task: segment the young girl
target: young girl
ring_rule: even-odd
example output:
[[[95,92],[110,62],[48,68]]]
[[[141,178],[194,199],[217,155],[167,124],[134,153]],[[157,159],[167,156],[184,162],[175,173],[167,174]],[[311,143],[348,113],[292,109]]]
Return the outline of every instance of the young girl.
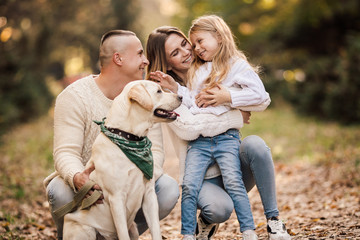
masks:
[[[166,72],[176,79],[178,79],[173,76],[182,74],[180,85],[188,83],[186,74],[190,66],[188,59],[191,57],[191,52],[190,45],[186,44],[188,39],[176,28],[172,27],[162,27],[155,30],[149,36],[147,47],[147,55],[150,61],[147,77],[159,81],[162,86],[175,92],[179,88],[169,76],[161,72],[152,72],[159,70]],[[246,171],[244,181],[249,191],[249,182],[257,183],[264,205],[265,213],[268,219],[274,218],[278,216],[278,211],[276,205],[276,197],[274,183],[273,163],[269,152],[265,150],[266,145],[260,144],[247,149],[257,141],[253,142],[254,138],[246,137],[242,144],[242,153],[241,162]],[[222,178],[212,172],[210,177],[208,169],[206,179],[203,186],[200,183],[201,191],[196,203],[201,211],[199,218],[199,239],[211,239],[216,231],[219,222],[225,221],[229,216],[233,208],[230,200],[231,205],[228,217],[223,220],[216,219],[221,213],[226,212],[224,208],[227,202],[220,196],[219,191],[214,191],[215,179],[221,181]],[[229,122],[226,129],[221,121],[213,128],[209,123],[211,114],[198,114],[192,116],[202,116],[203,121],[210,129],[206,129],[206,135],[202,129],[203,136],[213,137],[213,141],[218,139],[214,136],[222,132],[214,133],[223,128],[223,132],[232,126]],[[279,219],[268,221],[273,222],[280,223],[278,228],[273,231],[269,232],[270,239],[290,239],[289,235],[284,230],[284,225]],[[187,114],[180,113],[182,121],[188,122],[195,120]],[[218,94],[212,94],[213,98],[212,102],[216,104],[222,99]],[[193,140],[196,138],[183,138],[188,136],[189,131],[185,131],[186,134],[177,134],[181,137],[185,140]],[[250,180],[247,177],[253,174],[256,176],[259,172],[259,178]],[[263,110],[269,103],[269,99],[263,103]],[[246,236],[247,230],[243,233],[244,239],[252,239]],[[235,87],[233,91],[243,91],[239,87]],[[251,153],[251,159],[246,160],[248,152]],[[252,154],[259,150],[262,154]],[[248,106],[249,110],[262,110],[260,109],[252,109]],[[215,209],[211,207],[216,205],[219,206]],[[191,129],[191,135],[196,135]],[[199,98],[199,105],[203,101]],[[226,114],[222,114],[216,117],[224,116]],[[192,235],[189,239],[195,239]],[[210,201],[213,197],[215,202]],[[272,224],[269,229],[273,230]],[[211,195],[216,193],[216,197]],[[219,200],[222,204],[218,205]],[[218,185],[223,187],[222,183]],[[151,63],[155,64],[151,67]],[[251,165],[247,161],[251,161]],[[232,167],[236,168],[236,164]],[[208,90],[212,92],[215,90]]]
[[[194,20],[189,32],[189,36],[196,56],[189,70],[189,80],[187,88],[179,85],[170,77],[158,72],[151,75],[153,79],[158,80],[163,87],[179,94],[183,97],[183,104],[187,106],[193,114],[208,113],[219,115],[228,111],[232,108],[239,108],[246,111],[264,110],[270,102],[269,94],[265,90],[262,82],[243,54],[237,48],[234,42],[231,31],[227,25],[219,16],[204,16]],[[238,129],[229,129],[225,132],[213,137],[205,137],[201,136],[189,143],[182,189],[182,233],[185,239],[195,239],[197,199],[207,168],[216,162],[219,166],[223,177],[225,188],[232,199],[244,239],[258,239],[254,231],[255,227],[247,194],[242,178],[239,156],[240,140]],[[222,88],[219,84],[226,87],[228,91],[221,91],[225,94],[212,100],[211,106],[201,107],[201,103],[196,97],[200,92],[213,91],[217,88]],[[253,106],[264,106],[260,109]]]

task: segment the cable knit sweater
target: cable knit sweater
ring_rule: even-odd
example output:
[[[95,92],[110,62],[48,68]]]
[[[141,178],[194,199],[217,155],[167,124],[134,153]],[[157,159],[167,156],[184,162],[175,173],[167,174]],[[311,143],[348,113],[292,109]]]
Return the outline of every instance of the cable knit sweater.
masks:
[[[168,131],[177,156],[179,160],[179,182],[182,183],[185,167],[185,160],[187,152],[187,146],[188,142],[196,139],[201,135],[205,137],[212,137],[222,133],[232,128],[239,129],[243,127],[243,120],[241,112],[235,109],[224,113],[218,116],[213,114],[192,114],[188,108],[184,105],[182,105],[175,110],[180,116],[175,121],[168,124],[164,127],[168,127]],[[205,179],[208,179],[222,175],[217,164],[213,164],[206,172]],[[267,105],[259,104],[261,105],[247,106],[249,111],[264,109]]]
[[[227,105],[222,105],[215,107],[199,108],[195,102],[195,97],[204,87],[204,82],[211,72],[212,63],[208,62],[203,65],[197,70],[193,88],[190,90],[183,86],[178,85],[178,94],[183,97],[183,104],[175,111],[181,116],[177,120],[169,124],[170,129],[169,132],[179,160],[179,181],[182,183],[185,167],[185,161],[187,149],[187,141],[191,141],[196,139],[201,135],[205,137],[212,137],[225,132],[231,128],[240,129],[243,125],[243,121],[242,116],[239,110],[230,110],[236,108],[246,111],[264,111],[271,102],[269,94],[265,90],[265,88],[261,80],[248,63],[242,59],[238,59],[233,61],[229,72],[221,84],[230,92],[231,98],[231,103]],[[221,175],[218,165],[215,164],[206,171],[205,179],[212,178]]]
[[[212,62],[207,62],[205,63],[197,69],[193,83],[192,89],[182,86],[178,86],[178,94],[183,97],[183,104],[187,106],[192,114],[207,113],[211,113],[216,115],[220,115],[228,111],[232,108],[238,108],[244,111],[263,111],[270,103],[270,98],[268,93],[267,93],[263,84],[257,73],[252,69],[248,62],[242,59],[234,59],[230,61],[231,67],[225,78],[221,83],[221,85],[227,88],[231,96],[231,103],[227,105],[220,105],[215,107],[211,106],[205,108],[201,108],[196,105],[195,98],[198,93],[205,87],[204,83],[210,74],[212,69]],[[258,106],[263,104],[264,108],[257,109],[253,107],[249,108],[251,106]]]
[[[99,126],[94,123],[93,120],[102,120],[106,115],[113,101],[107,98],[98,87],[95,81],[96,75],[91,75],[77,81],[70,85],[59,94],[56,100],[54,115],[54,143],[53,154],[56,171],[49,176],[44,181],[45,187],[54,177],[59,175],[75,190],[73,179],[74,175],[78,172],[82,172],[91,156],[91,149],[96,137],[100,132]],[[163,172],[162,168],[164,159],[161,125],[156,123],[149,132],[148,136],[152,143],[152,149],[155,166],[154,173],[155,179],[159,178]]]

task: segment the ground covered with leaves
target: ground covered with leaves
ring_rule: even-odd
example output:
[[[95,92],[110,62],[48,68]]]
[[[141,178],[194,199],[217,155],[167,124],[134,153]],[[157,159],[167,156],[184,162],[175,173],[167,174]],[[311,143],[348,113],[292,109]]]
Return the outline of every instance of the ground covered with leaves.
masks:
[[[280,217],[284,221],[293,239],[360,239],[360,146],[360,127],[342,127],[332,123],[319,123],[310,119],[299,118],[293,114],[291,110],[282,108],[281,110],[273,109],[252,117],[252,123],[245,128],[242,135],[257,134],[263,137],[272,149],[276,170],[277,197]],[[50,214],[42,185],[43,178],[53,171],[53,166],[51,153],[52,139],[52,113],[36,121],[18,128],[3,137],[0,152],[0,239],[56,239],[56,230]],[[166,219],[161,221],[162,232],[165,239],[181,239],[180,230],[180,200],[172,212]],[[260,198],[255,187],[249,194],[259,239],[266,239],[266,223]],[[234,212],[229,220],[221,224],[214,240],[226,239],[242,239],[235,213]],[[178,162],[167,146],[168,156],[165,165],[165,171],[175,179],[178,175]],[[147,231],[140,239],[144,240],[151,239],[150,235]],[[300,132],[293,129],[301,129]]]

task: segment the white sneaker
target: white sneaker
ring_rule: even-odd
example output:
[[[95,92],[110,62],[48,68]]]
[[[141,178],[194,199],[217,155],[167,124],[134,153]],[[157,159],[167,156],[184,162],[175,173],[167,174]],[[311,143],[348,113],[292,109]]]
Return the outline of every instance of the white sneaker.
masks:
[[[243,232],[242,235],[242,239],[245,240],[258,240],[257,234],[256,234],[254,230],[247,230]]]
[[[215,234],[218,229],[219,225],[218,223],[206,224],[202,218],[203,217],[199,216],[196,230],[196,239],[199,240],[211,240],[212,238]]]
[[[269,238],[267,239],[272,240],[291,240],[291,238],[287,231],[284,223],[276,218],[272,218],[268,221],[267,225],[267,229]]]
[[[193,235],[184,235],[183,238],[183,240],[196,240],[195,236]]]

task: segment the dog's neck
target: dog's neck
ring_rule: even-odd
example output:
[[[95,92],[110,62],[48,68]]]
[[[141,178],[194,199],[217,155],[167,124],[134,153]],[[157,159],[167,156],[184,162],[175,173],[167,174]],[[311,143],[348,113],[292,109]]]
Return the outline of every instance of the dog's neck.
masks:
[[[122,101],[117,100],[115,104],[113,104],[109,111],[107,115],[106,123],[105,125],[110,128],[118,129],[125,132],[132,134],[139,137],[144,137],[147,135],[148,131],[153,125],[153,124],[146,115],[138,114],[140,112],[145,110],[136,104],[131,104],[133,105],[126,104]]]

